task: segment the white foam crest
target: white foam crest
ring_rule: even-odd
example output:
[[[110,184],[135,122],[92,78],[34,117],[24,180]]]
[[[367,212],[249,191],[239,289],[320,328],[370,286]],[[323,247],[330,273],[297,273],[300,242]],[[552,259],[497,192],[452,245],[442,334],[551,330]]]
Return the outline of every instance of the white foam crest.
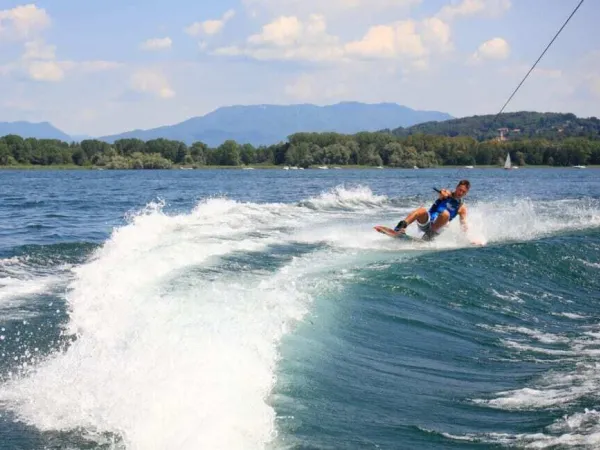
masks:
[[[584,393],[589,391],[582,389],[568,392],[558,389],[544,389],[544,390],[529,388],[523,388],[518,390],[501,392],[498,393],[501,397],[490,400],[477,399],[473,403],[484,404],[491,407],[510,410],[524,410],[544,408],[568,403],[579,397]]]
[[[363,186],[346,187],[344,186],[337,186],[329,191],[323,192],[318,196],[299,202],[299,205],[316,210],[366,210],[380,207],[388,203],[388,198],[383,195],[375,195],[369,187]]]
[[[458,441],[481,442],[514,446],[531,449],[558,448],[556,447],[567,448],[571,447],[580,448],[598,448],[600,444],[600,413],[593,409],[586,409],[582,412],[564,416],[546,428],[548,433],[515,434],[501,433],[470,433],[463,435],[458,435],[447,433],[441,433],[444,437]]]
[[[600,364],[579,364],[576,371],[567,373],[551,372],[540,378],[536,387],[499,392],[497,398],[491,399],[478,399],[474,402],[496,408],[512,410],[528,410],[559,406],[573,402],[583,397],[595,394],[600,386]]]
[[[583,413],[576,413],[572,415],[566,415],[548,427],[549,431],[556,432],[569,432],[584,429],[591,430],[589,429],[596,428],[598,433],[600,430],[600,412],[593,409],[586,408]]]
[[[481,202],[468,205],[468,220],[470,224],[470,234],[475,238],[482,239],[488,242],[523,240],[530,240],[569,230],[582,230],[600,226],[600,207],[595,201],[574,199],[575,200],[535,201],[524,199],[511,201]],[[453,229],[458,232],[458,225],[451,224]]]
[[[275,435],[275,413],[266,401],[274,383],[278,340],[307,312],[312,293],[330,282],[320,274],[332,265],[325,252],[296,259],[270,276],[247,273],[221,273],[215,280],[197,271],[215,258],[234,252],[265,249],[271,239],[247,235],[238,241],[214,239],[207,229],[239,222],[234,210],[247,219],[259,207],[222,200],[210,200],[199,205],[192,214],[168,217],[157,206],[131,218],[131,223],[114,231],[109,241],[95,253],[91,260],[77,269],[67,297],[70,314],[69,331],[77,333],[77,340],[66,350],[52,355],[28,373],[14,378],[0,389],[0,400],[16,412],[19,418],[43,430],[87,430],[90,438],[105,431],[121,434],[128,449],[204,448],[219,449],[262,449]],[[261,227],[261,223],[246,225],[247,232]],[[314,274],[315,281],[304,280]],[[267,220],[266,227],[275,226]]]
[[[12,307],[16,305],[10,301],[26,297],[45,292],[50,286],[58,281],[58,277],[51,276],[28,279],[19,279],[8,277],[0,278],[0,309],[7,306]]]
[[[5,276],[0,277],[0,311],[2,311],[3,318],[12,320],[30,317],[35,314],[31,310],[27,311],[23,311],[18,308],[30,301],[32,297],[42,294],[46,292],[53,287],[63,282],[63,276],[55,275],[41,275],[32,270],[25,262],[28,258],[26,257],[15,257],[2,260],[0,264],[3,272]],[[58,269],[64,271],[71,266],[64,265]]]
[[[508,300],[512,302],[522,303],[526,302],[521,298],[520,299],[519,294],[523,294],[522,292],[518,291],[512,292],[508,292],[504,294],[502,294],[495,289],[492,288],[491,291],[494,296],[503,300]]]
[[[540,353],[542,354],[558,356],[575,356],[577,353],[571,350],[561,350],[551,349],[524,344],[513,340],[507,339],[500,340],[506,347],[515,349],[520,351]]]
[[[596,268],[600,269],[600,263],[590,262],[586,260],[580,259],[577,260],[589,267]]]
[[[496,325],[490,328],[494,331],[505,333],[517,333],[532,337],[534,339],[540,342],[548,344],[561,343],[568,343],[572,340],[565,336],[561,336],[556,334],[550,333],[546,333],[538,330],[532,329],[526,327],[506,326]]]
[[[454,440],[498,444],[508,446],[516,446],[520,448],[533,449],[538,449],[564,447],[573,447],[584,446],[584,448],[597,448],[600,443],[600,432],[595,432],[590,434],[566,434],[558,436],[554,436],[542,433],[522,434],[518,434],[514,435],[506,433],[482,433],[480,434],[470,433],[463,435],[455,435],[448,433],[441,433],[444,437]]]
[[[568,318],[574,320],[578,320],[587,318],[588,316],[578,314],[574,313],[560,312],[562,313],[554,313],[553,311],[552,315],[554,315]]]

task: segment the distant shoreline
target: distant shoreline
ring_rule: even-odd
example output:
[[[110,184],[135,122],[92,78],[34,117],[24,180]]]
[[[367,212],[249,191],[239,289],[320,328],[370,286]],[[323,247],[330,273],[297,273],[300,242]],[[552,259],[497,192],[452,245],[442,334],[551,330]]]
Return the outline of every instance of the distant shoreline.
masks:
[[[60,170],[92,170],[101,171],[105,170],[116,171],[129,171],[176,170],[256,170],[270,169],[285,170],[286,166],[289,171],[306,170],[314,171],[325,170],[358,170],[356,169],[402,170],[454,169],[474,170],[481,169],[503,169],[503,167],[498,165],[474,165],[471,169],[464,166],[450,165],[438,166],[414,169],[415,168],[389,167],[379,168],[375,166],[353,165],[346,165],[328,166],[328,169],[322,169],[317,166],[310,167],[305,169],[296,168],[294,169],[289,166],[269,165],[229,166],[179,166],[163,169],[109,169],[99,166],[80,166],[72,164],[70,165],[20,165],[0,166],[0,170],[4,171],[15,170],[28,170],[37,171]],[[572,166],[527,165],[512,170],[533,169],[582,169]],[[586,165],[585,169],[599,169],[600,165]]]

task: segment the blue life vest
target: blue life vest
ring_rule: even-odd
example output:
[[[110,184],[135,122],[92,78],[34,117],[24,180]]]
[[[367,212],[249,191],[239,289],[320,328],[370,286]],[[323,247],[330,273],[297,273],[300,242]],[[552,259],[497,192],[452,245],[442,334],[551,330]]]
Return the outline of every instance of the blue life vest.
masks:
[[[429,210],[432,219],[437,216],[444,211],[448,211],[450,215],[449,221],[453,220],[456,216],[460,208],[463,204],[463,199],[457,199],[450,197],[443,200],[440,199],[436,200]]]

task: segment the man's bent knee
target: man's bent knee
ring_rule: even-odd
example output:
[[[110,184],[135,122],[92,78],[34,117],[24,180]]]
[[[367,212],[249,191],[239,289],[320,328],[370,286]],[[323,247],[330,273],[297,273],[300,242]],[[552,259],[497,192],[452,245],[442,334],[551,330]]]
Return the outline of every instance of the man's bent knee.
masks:
[[[418,222],[422,224],[426,224],[429,220],[429,214],[427,209],[423,207],[422,207],[417,210],[417,214],[416,217]]]
[[[449,220],[450,214],[448,211],[444,211],[440,213],[436,221],[445,221]]]

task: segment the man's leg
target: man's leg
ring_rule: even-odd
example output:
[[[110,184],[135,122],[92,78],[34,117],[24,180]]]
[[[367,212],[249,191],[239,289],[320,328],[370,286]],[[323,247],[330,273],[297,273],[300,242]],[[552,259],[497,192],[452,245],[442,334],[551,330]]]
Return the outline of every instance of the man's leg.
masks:
[[[448,223],[449,219],[449,213],[446,211],[444,211],[438,215],[434,218],[433,222],[426,227],[423,227],[422,230],[424,231],[423,240],[430,241],[434,239],[438,234],[439,230]]]
[[[395,231],[404,233],[406,228],[412,223],[416,220],[422,225],[426,224],[429,220],[429,214],[427,208],[421,207],[415,210],[411,213],[403,220],[399,222],[395,229]]]
[[[439,214],[432,224],[431,227],[432,232],[436,233],[444,226],[449,222],[450,215],[448,211],[443,211],[443,212]]]

